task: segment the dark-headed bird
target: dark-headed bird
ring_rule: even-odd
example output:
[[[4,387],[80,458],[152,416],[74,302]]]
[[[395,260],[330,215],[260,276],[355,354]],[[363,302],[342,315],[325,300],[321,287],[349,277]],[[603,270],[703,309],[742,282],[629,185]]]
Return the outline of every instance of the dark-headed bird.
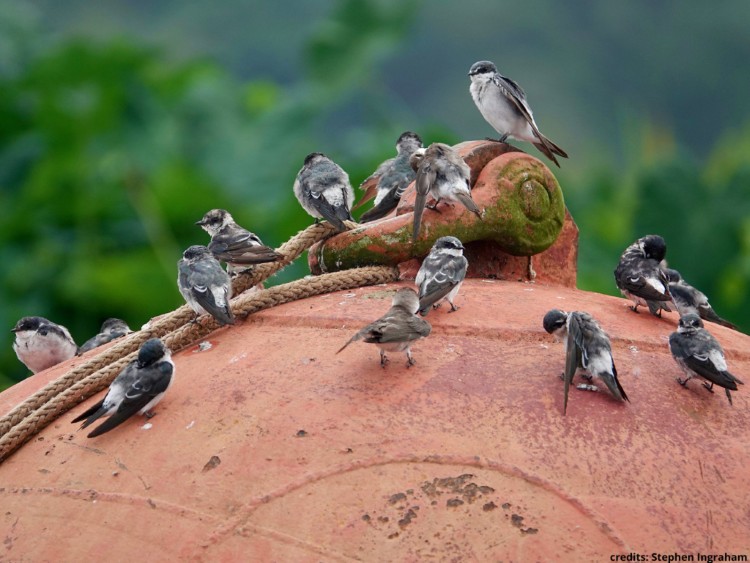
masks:
[[[191,309],[199,315],[208,313],[222,325],[231,324],[235,322],[229,303],[232,296],[231,279],[207,247],[199,245],[193,245],[184,251],[183,256],[178,262],[178,289]]]
[[[415,281],[419,288],[419,311],[422,316],[426,316],[433,307],[438,307],[442,299],[447,300],[451,306],[450,313],[458,309],[453,300],[458,292],[466,275],[469,262],[463,254],[464,247],[459,239],[451,236],[439,238],[434,244],[430,252],[423,262],[417,274]]]
[[[431,331],[430,324],[416,315],[419,304],[419,300],[413,289],[403,288],[396,292],[393,298],[391,307],[385,315],[360,330],[345,344],[336,352],[338,353],[345,349],[351,343],[360,340],[377,345],[380,352],[380,362],[383,367],[389,362],[385,352],[404,352],[407,356],[407,368],[415,363],[410,348],[414,342],[429,335]]]
[[[57,324],[42,317],[33,316],[21,318],[11,330],[16,335],[12,346],[19,360],[30,370],[34,373],[41,371],[67,360],[75,356],[78,348],[66,327]]]
[[[718,316],[711,306],[706,295],[686,282],[678,271],[673,269],[665,268],[664,270],[669,280],[669,289],[675,307],[680,315],[683,316],[689,313],[697,313],[702,319],[736,330],[738,329],[735,325]]]
[[[647,306],[652,315],[661,317],[661,310],[671,311],[669,304],[672,300],[669,288],[669,281],[661,265],[666,255],[666,244],[663,238],[657,235],[648,235],[637,240],[624,251],[614,272],[615,281],[622,294],[635,304],[630,308],[637,313],[637,306]]]

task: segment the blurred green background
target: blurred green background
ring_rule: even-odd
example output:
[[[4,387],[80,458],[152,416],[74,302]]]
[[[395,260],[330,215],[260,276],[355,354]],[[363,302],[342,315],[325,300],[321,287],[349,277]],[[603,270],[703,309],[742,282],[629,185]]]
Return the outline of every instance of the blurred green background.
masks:
[[[454,142],[494,135],[471,102],[467,72],[473,62],[487,58],[524,87],[541,130],[571,154],[557,173],[569,207],[580,228],[579,288],[617,295],[612,272],[623,249],[637,237],[656,232],[667,238],[669,263],[709,296],[718,313],[750,331],[750,119],[747,25],[750,5],[742,0],[720,2],[639,0],[619,3],[584,0],[526,2],[378,0],[312,0],[274,3],[119,0],[0,2],[0,325],[0,389],[29,374],[12,352],[10,329],[21,315],[41,315],[67,326],[80,344],[95,333],[105,317],[123,317],[133,328],[183,303],[175,285],[176,263],[185,247],[209,240],[193,223],[211,208],[223,207],[274,247],[311,222],[292,196],[291,186],[306,154],[322,150],[344,167],[355,186],[394,151],[395,138],[406,129],[420,133],[426,142]],[[274,279],[275,283],[303,276],[307,267],[303,261]]]

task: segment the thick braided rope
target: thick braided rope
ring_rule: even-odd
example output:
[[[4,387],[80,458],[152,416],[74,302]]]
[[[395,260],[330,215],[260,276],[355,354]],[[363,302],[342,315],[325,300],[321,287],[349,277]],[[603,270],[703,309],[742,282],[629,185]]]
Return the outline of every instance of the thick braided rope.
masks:
[[[398,280],[398,269],[388,267],[365,267],[298,280],[255,293],[245,293],[232,301],[232,309],[236,317],[243,318],[252,313],[281,304],[316,295],[368,285],[391,282]],[[125,366],[137,353],[132,353],[100,368],[57,394],[0,436],[0,462],[59,416],[92,395],[107,387]],[[188,323],[163,336],[163,341],[175,353],[218,328],[218,324],[212,317],[204,315],[198,323]]]
[[[0,437],[6,434],[11,428],[51,399],[81,380],[126,355],[135,351],[147,340],[154,337],[161,337],[173,331],[193,319],[194,314],[190,308],[185,305],[172,312],[160,317],[146,330],[142,330],[134,333],[39,390],[0,419]],[[241,274],[233,281],[233,294],[238,295],[246,289],[255,286],[292,262],[313,244],[329,237],[338,231],[326,222],[311,225],[294,236],[277,250],[284,257],[281,261],[257,266],[248,274]]]

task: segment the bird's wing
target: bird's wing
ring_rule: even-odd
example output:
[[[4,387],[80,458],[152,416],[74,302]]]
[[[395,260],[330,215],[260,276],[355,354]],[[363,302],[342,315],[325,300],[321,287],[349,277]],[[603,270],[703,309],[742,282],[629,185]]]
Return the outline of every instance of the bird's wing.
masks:
[[[360,223],[365,223],[377,220],[385,216],[398,206],[400,199],[400,194],[395,188],[387,193],[379,203],[363,214],[360,218]]]
[[[428,336],[431,331],[431,325],[424,320],[398,307],[399,308],[393,308],[383,317],[372,323],[366,327],[367,331],[363,337],[365,342],[372,343],[407,342]]]
[[[276,261],[283,257],[273,249],[264,245],[256,235],[248,231],[242,231],[230,235],[218,234],[212,238],[208,248],[216,258],[225,262],[230,262],[238,264],[256,264]]]
[[[416,195],[414,207],[414,217],[413,240],[416,240],[419,234],[422,216],[426,204],[427,196],[436,178],[436,171],[432,165],[424,160],[416,174],[415,183],[415,187]]]
[[[563,375],[564,386],[563,409],[563,414],[566,415],[570,386],[578,367],[582,365],[582,349],[578,343],[582,338],[578,321],[571,313],[568,323],[568,332],[566,346],[566,356],[565,367]]]
[[[459,283],[465,278],[468,262],[464,256],[451,256],[448,260],[442,261],[444,263],[431,265],[435,272],[429,278],[427,273],[423,282],[420,286],[419,296],[420,298],[420,310],[427,309],[444,297]]]
[[[646,300],[661,301],[670,301],[669,284],[665,274],[658,265],[652,264],[653,260],[644,260],[639,262],[620,263],[615,271],[615,277],[619,288],[625,290]]]

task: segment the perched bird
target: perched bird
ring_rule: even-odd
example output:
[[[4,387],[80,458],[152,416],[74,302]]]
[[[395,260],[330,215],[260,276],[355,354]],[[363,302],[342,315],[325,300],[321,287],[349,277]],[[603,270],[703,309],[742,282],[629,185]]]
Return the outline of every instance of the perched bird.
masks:
[[[382,163],[371,176],[364,180],[359,188],[367,190],[355,208],[375,196],[374,206],[360,217],[360,222],[365,223],[380,219],[396,208],[401,197],[406,189],[415,178],[415,172],[409,164],[410,157],[416,151],[422,147],[422,139],[415,133],[407,131],[400,136],[396,144],[397,156]]]
[[[132,331],[124,320],[113,318],[109,318],[104,321],[98,334],[86,341],[78,350],[78,356],[86,352],[132,332]]]
[[[709,303],[708,298],[700,291],[686,282],[678,271],[673,269],[665,268],[664,271],[669,281],[669,291],[676,309],[681,316],[691,313],[696,313],[703,319],[736,330],[738,329],[735,325],[723,319],[717,315]]]
[[[281,260],[283,256],[270,247],[264,245],[258,236],[238,225],[228,211],[221,209],[213,209],[205,214],[201,220],[196,223],[212,237],[208,247],[216,259],[227,264],[227,269],[230,274],[242,271],[253,265]]]
[[[13,344],[13,348],[19,360],[34,373],[44,370],[52,366],[67,360],[75,356],[77,351],[77,347],[67,328],[42,317],[22,317],[11,331],[15,333],[15,340]]]
[[[114,428],[132,416],[137,412],[148,417],[153,416],[150,411],[160,402],[173,380],[175,366],[169,349],[156,337],[144,342],[139,351],[136,359],[127,364],[112,382],[104,398],[71,421],[75,423],[85,420],[80,429],[86,428],[103,416],[110,417],[87,435],[91,439]]]
[[[439,203],[444,200],[451,203],[457,201],[482,220],[482,214],[471,197],[470,186],[470,169],[461,157],[448,145],[441,143],[433,143],[423,152],[415,151],[410,158],[410,164],[416,172],[416,195],[414,207],[414,216],[413,239],[416,240],[419,234],[422,214],[426,206],[436,211]],[[435,201],[432,206],[425,205],[429,194]]]
[[[524,91],[516,82],[498,73],[495,64],[489,61],[480,61],[473,64],[468,74],[471,80],[470,92],[475,104],[486,121],[501,135],[499,142],[505,142],[508,137],[532,143],[539,150],[559,167],[555,154],[567,158],[567,153],[542,134],[535,122]]]
[[[565,370],[563,374],[564,386],[564,414],[566,414],[569,388],[575,373],[580,370],[587,372],[580,375],[589,381],[595,376],[604,383],[615,398],[621,401],[629,400],[617,377],[617,373],[613,359],[609,338],[594,318],[586,312],[576,311],[569,313],[556,309],[546,313],[543,319],[543,326],[546,331],[564,342],[566,357]],[[596,386],[585,386],[584,388],[596,390]]]
[[[426,316],[432,307],[438,307],[442,299],[446,299],[450,304],[452,313],[458,309],[453,300],[459,290],[467,272],[468,261],[463,254],[464,247],[458,238],[450,236],[438,238],[430,252],[423,262],[417,274],[415,282],[419,287],[419,311],[422,316]]]
[[[391,307],[384,316],[363,328],[338,350],[337,355],[351,343],[360,340],[376,344],[380,350],[380,362],[383,367],[388,363],[386,352],[405,352],[407,356],[407,368],[415,363],[411,353],[410,346],[416,341],[429,335],[431,331],[431,325],[416,315],[419,304],[419,300],[414,290],[409,288],[402,288],[396,292],[393,298]]]
[[[705,329],[702,321],[698,314],[690,313],[680,317],[678,330],[670,335],[669,342],[671,353],[685,374],[685,379],[676,378],[678,382],[684,387],[691,378],[700,377],[708,382],[703,384],[710,392],[715,384],[724,388],[731,406],[732,402],[730,390],[738,390],[737,384],[744,384],[741,380],[728,371],[723,350],[716,339]]]
[[[221,325],[234,324],[234,317],[230,308],[229,301],[232,296],[232,290],[230,277],[222,268],[206,246],[194,245],[184,251],[183,258],[178,261],[178,288],[187,303],[198,315],[208,313],[218,321]]]
[[[311,153],[305,158],[304,163],[295,180],[293,188],[294,193],[303,208],[313,217],[317,219],[325,219],[336,227],[340,232],[347,229],[344,221],[353,221],[351,212],[354,196],[348,175],[343,169],[322,153]]]
[[[637,312],[637,306],[647,306],[652,315],[661,317],[661,310],[671,311],[669,304],[672,298],[669,289],[669,281],[661,266],[666,254],[666,244],[663,238],[657,235],[648,235],[637,240],[624,251],[614,272],[615,281],[622,294],[633,302],[632,311]]]

